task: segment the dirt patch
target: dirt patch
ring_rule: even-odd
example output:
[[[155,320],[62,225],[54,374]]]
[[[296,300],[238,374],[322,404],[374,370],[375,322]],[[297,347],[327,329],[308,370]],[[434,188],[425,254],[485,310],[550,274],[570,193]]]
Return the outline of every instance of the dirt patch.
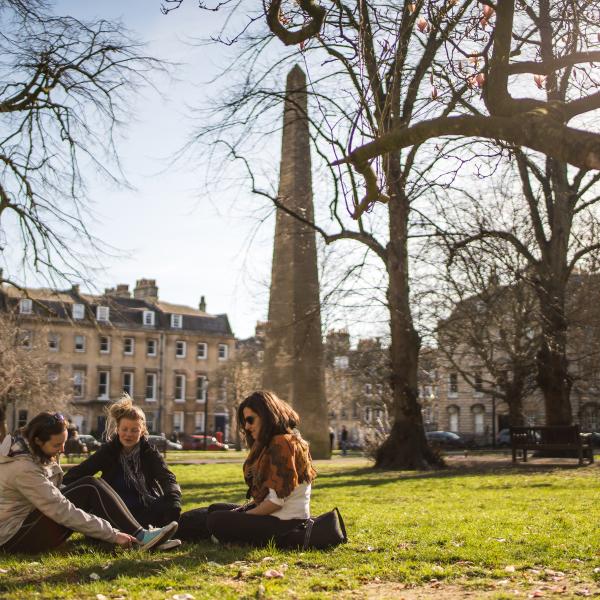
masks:
[[[552,584],[543,581],[537,582],[528,582],[507,579],[490,582],[482,582],[478,584],[474,582],[453,583],[433,582],[424,586],[412,587],[405,584],[392,582],[378,582],[370,583],[352,592],[351,596],[356,599],[377,600],[429,600],[433,599],[451,600],[463,598],[520,598],[524,599],[537,598],[557,599],[595,597],[600,597],[600,587],[594,583],[587,584],[580,581],[562,581],[558,584]]]

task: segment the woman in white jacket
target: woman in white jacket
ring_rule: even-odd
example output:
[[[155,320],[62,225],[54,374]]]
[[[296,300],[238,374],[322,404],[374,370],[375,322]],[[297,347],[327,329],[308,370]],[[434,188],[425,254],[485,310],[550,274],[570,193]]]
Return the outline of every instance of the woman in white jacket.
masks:
[[[60,546],[75,531],[94,538],[126,547],[137,545],[143,549],[149,549],[166,541],[177,530],[177,523],[173,522],[160,529],[143,529],[109,485],[93,477],[84,477],[71,485],[60,488],[63,474],[56,458],[64,448],[67,437],[67,420],[58,413],[43,412],[32,419],[18,436],[6,436],[0,447],[0,550],[7,552],[38,553]]]

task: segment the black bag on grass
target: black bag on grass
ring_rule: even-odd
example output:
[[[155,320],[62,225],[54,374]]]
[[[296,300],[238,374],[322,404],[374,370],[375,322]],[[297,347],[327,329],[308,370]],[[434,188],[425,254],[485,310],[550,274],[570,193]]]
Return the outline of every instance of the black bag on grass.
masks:
[[[306,550],[307,549],[323,549],[338,545],[347,542],[347,535],[343,519],[337,507],[317,517],[308,519],[302,524],[297,526],[286,534],[275,537],[276,546],[283,549],[288,549],[293,548]]]

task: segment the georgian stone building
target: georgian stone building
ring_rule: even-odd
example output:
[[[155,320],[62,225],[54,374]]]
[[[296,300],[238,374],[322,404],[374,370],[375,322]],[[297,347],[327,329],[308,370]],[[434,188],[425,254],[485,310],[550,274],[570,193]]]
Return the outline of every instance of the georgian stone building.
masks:
[[[512,419],[506,392],[521,382],[521,408],[518,412],[523,423],[531,425],[544,425],[546,421],[544,399],[537,385],[535,359],[540,329],[536,322],[535,300],[529,308],[527,295],[517,293],[523,288],[498,286],[496,290],[487,290],[479,296],[475,295],[457,303],[450,317],[438,325],[440,350],[437,368],[440,380],[438,411],[439,429],[456,432],[480,444],[490,444],[497,431],[510,427]],[[600,278],[591,274],[577,273],[572,275],[569,283],[567,301],[568,336],[567,341],[567,353],[572,384],[570,398],[573,423],[579,424],[583,431],[600,431],[600,305],[596,301],[600,288]]]
[[[231,358],[235,350],[235,341],[226,315],[208,315],[203,296],[197,308],[168,303],[159,298],[156,280],[140,279],[131,294],[127,285],[119,285],[101,295],[81,294],[78,285],[64,291],[45,289],[29,289],[20,291],[8,286],[0,286],[0,310],[17,313],[25,344],[35,336],[47,336],[49,378],[65,378],[72,383],[73,392],[71,416],[81,432],[100,434],[105,428],[104,408],[126,391],[144,409],[151,432],[184,433],[223,431],[227,438],[230,414],[222,408],[223,398],[222,390],[211,385],[211,378],[219,366]],[[17,400],[13,413],[17,422],[8,424],[12,429],[31,417],[26,406],[20,406]],[[52,408],[52,399],[48,399],[48,407]]]
[[[379,338],[359,339],[355,347],[351,347],[350,336],[346,330],[328,331],[325,344],[325,359],[326,393],[328,402],[329,422],[338,441],[344,425],[348,431],[350,443],[362,447],[367,439],[373,439],[379,433],[387,433],[391,424],[389,409],[392,403],[392,396],[389,384],[389,349],[382,344]],[[420,353],[419,392],[423,413],[423,418],[426,429],[435,429],[438,414],[437,399],[437,373],[433,351],[426,348]]]

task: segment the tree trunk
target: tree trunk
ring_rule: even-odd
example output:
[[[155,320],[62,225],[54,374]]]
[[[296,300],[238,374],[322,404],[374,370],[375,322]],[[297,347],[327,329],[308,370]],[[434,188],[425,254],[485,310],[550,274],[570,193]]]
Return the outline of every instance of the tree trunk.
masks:
[[[2,441],[8,432],[6,417],[6,405],[0,401],[0,442]]]
[[[521,426],[525,425],[525,421],[523,411],[523,405],[524,387],[522,383],[516,382],[507,386],[506,395],[506,402],[509,408],[509,418],[511,426]]]
[[[388,295],[388,305],[390,313],[391,348],[391,385],[393,397],[392,415],[393,423],[389,436],[376,452],[376,467],[388,469],[423,469],[443,465],[441,458],[429,448],[424,432],[421,408],[418,398],[418,363],[420,344],[420,338],[413,324],[409,301],[408,237],[409,201],[400,186],[398,177],[388,178],[389,186],[396,193],[390,194],[389,215],[390,241],[388,245],[387,269],[389,278]],[[400,172],[397,164],[397,170],[390,167],[390,171]],[[389,162],[396,162],[394,158]]]
[[[572,421],[572,413],[570,399],[570,392],[572,385],[572,379],[568,371],[568,361],[566,351],[567,329],[567,322],[565,314],[565,291],[562,285],[550,282],[541,284],[540,297],[540,311],[542,319],[542,340],[537,356],[537,380],[544,397],[546,417],[546,424],[551,426],[558,425],[570,425]]]

